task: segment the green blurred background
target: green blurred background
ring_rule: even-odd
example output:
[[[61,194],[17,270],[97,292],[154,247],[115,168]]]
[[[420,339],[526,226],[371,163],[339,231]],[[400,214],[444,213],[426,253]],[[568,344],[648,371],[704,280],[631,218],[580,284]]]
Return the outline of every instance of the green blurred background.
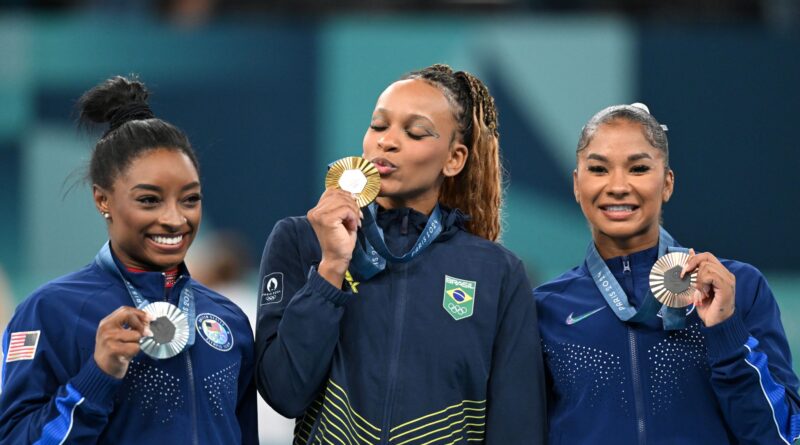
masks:
[[[800,36],[795,15],[771,20],[769,14],[665,18],[657,13],[638,15],[625,10],[538,10],[530,5],[459,10],[409,11],[399,6],[360,13],[356,7],[319,14],[285,10],[206,15],[183,21],[127,4],[124,15],[111,8],[0,8],[0,305],[0,328],[16,304],[40,284],[88,263],[105,240],[104,223],[93,207],[88,186],[80,180],[97,133],[77,131],[73,106],[82,92],[113,74],[138,73],[152,91],[151,105],[157,115],[185,129],[199,153],[205,199],[203,232],[191,252],[190,267],[254,314],[258,259],[271,226],[281,217],[306,213],[322,191],[325,164],[341,156],[361,153],[361,141],[378,94],[402,73],[439,62],[474,72],[488,83],[500,109],[501,143],[508,178],[502,242],[526,261],[533,283],[540,283],[581,262],[590,235],[571,193],[575,146],[582,124],[604,105],[642,101],[670,129],[671,163],[676,173],[676,193],[666,209],[665,226],[685,245],[754,264],[765,273],[779,301],[793,351],[800,351],[800,267],[796,173],[800,165],[797,122],[800,100]],[[270,417],[263,443],[283,443],[288,425]]]

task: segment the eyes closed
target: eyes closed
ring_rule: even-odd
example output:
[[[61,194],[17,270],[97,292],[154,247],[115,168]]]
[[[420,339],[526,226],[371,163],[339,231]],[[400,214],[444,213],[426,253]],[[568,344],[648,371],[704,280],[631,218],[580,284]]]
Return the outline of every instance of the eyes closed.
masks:
[[[439,134],[432,128],[432,124],[428,123],[426,118],[422,117],[413,117],[411,120],[403,125],[403,131],[408,137],[414,140],[421,140],[427,137],[439,138]],[[377,132],[381,132],[387,130],[391,124],[387,120],[381,117],[374,117],[370,125],[370,130]]]

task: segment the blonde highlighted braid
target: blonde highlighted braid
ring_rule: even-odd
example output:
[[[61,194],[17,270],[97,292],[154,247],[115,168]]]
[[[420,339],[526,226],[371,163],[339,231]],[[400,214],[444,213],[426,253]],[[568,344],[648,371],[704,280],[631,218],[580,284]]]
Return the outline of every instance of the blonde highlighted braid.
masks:
[[[500,237],[501,227],[500,212],[502,204],[503,185],[503,171],[500,160],[499,147],[498,115],[493,98],[481,80],[466,71],[453,71],[448,65],[437,64],[409,74],[402,79],[422,79],[439,88],[451,104],[458,127],[460,142],[467,146],[469,153],[464,169],[457,176],[445,178],[439,197],[440,203],[451,208],[457,208],[471,217],[465,226],[469,232],[495,242]]]

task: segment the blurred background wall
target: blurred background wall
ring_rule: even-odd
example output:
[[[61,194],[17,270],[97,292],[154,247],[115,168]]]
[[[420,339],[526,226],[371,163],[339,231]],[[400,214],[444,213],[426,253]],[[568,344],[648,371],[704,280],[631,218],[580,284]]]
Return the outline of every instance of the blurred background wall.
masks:
[[[800,8],[793,0],[617,1],[434,1],[320,2],[311,0],[263,2],[233,1],[4,1],[0,13],[0,329],[16,304],[42,283],[88,263],[105,240],[104,223],[92,205],[89,187],[80,179],[97,134],[77,131],[73,105],[82,92],[113,74],[137,73],[151,88],[154,113],[186,130],[200,156],[204,197],[204,229],[189,255],[194,273],[255,314],[256,270],[265,239],[278,218],[306,213],[322,192],[325,164],[344,155],[358,155],[375,101],[383,89],[405,72],[439,62],[475,72],[488,83],[500,109],[501,142],[508,178],[503,243],[525,260],[533,283],[541,283],[580,262],[591,236],[571,193],[575,146],[582,124],[597,110],[614,103],[645,102],[660,121],[668,126],[677,191],[666,208],[665,225],[682,244],[751,263],[764,271],[781,305],[784,324],[797,357],[800,352],[800,255],[798,175],[800,151],[797,134],[800,99]],[[288,443],[289,424],[272,415],[261,426],[264,444]]]

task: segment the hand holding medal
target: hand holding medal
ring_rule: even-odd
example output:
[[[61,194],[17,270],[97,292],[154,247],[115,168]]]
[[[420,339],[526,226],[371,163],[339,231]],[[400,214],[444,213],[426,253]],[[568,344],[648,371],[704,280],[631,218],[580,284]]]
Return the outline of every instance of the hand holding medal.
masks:
[[[120,379],[125,376],[130,362],[140,351],[139,341],[144,337],[154,335],[150,328],[150,319],[145,311],[125,306],[118,309],[103,319],[99,324],[96,334],[94,356],[95,363],[102,371],[111,376]]]
[[[357,237],[357,231],[363,216],[361,208],[374,200],[380,190],[380,177],[376,168],[368,160],[358,157],[347,157],[332,163],[325,180],[326,189],[316,206],[306,214],[320,244],[322,256],[318,270],[321,275],[334,286],[340,287],[351,260]]]
[[[697,254],[692,250],[684,268],[684,274],[692,273],[697,275],[695,289],[693,290],[692,301],[695,305],[698,315],[708,328],[726,320],[735,312],[735,298],[736,278],[714,255],[708,252]]]

